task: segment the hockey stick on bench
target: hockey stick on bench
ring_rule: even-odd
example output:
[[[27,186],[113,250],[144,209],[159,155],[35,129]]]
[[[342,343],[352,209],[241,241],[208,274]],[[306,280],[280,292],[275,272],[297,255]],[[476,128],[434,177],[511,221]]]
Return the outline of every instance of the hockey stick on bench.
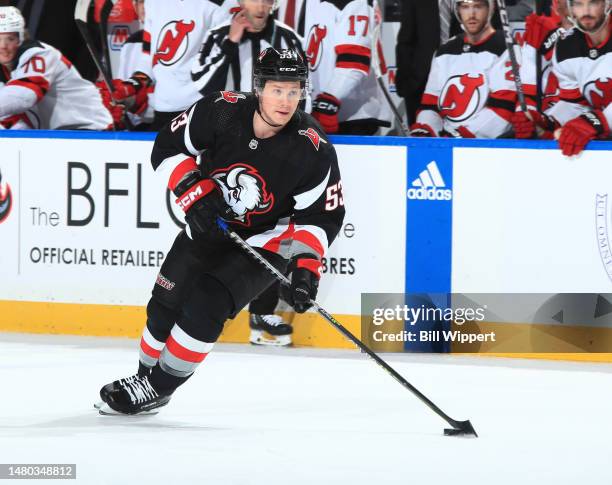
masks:
[[[435,404],[404,378],[388,364],[333,317],[314,300],[309,301],[319,314],[348,339],[364,352],[397,381],[411,392],[433,411],[453,427],[444,430],[444,435],[449,436],[472,436],[477,437],[477,434],[469,420],[463,421],[458,421],[450,417],[446,414]],[[218,219],[218,224],[224,232],[258,262],[274,275],[281,284],[290,285],[289,279],[260,255],[247,243],[238,235],[234,231],[230,230],[225,221]]]

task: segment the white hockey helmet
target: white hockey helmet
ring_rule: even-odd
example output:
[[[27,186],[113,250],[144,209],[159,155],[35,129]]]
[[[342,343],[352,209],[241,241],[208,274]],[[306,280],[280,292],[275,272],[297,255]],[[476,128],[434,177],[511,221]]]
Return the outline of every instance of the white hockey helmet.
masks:
[[[612,0],[602,0],[605,2],[604,17],[602,24],[592,31],[587,31],[580,26],[577,19],[574,14],[573,8],[574,0],[568,0],[569,17],[571,21],[577,29],[584,33],[589,33],[594,34],[598,32],[607,26],[610,14],[612,10]]]
[[[488,20],[487,25],[491,25],[491,21],[494,13],[495,7],[495,0],[453,0],[453,10],[456,17],[459,23],[463,27],[462,21],[459,12],[459,5],[462,3],[474,3],[487,2],[489,7]]]
[[[0,7],[0,33],[11,33],[15,32],[19,34],[20,43],[23,42],[25,34],[25,21],[19,10],[15,7],[10,6],[8,7]]]

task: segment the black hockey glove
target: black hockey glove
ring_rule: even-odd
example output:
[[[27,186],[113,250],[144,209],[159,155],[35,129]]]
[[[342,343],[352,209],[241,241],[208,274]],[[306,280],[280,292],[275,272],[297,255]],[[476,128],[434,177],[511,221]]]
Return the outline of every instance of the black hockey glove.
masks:
[[[233,212],[226,204],[217,184],[211,179],[202,179],[199,173],[192,172],[174,188],[174,192],[177,197],[176,203],[185,211],[185,221],[189,225],[193,239],[201,238],[209,240],[221,240],[225,238],[225,234],[216,221],[218,217],[231,219]]]
[[[291,305],[297,313],[303,313],[312,306],[309,300],[315,300],[317,295],[320,276],[321,262],[306,253],[293,258],[288,267],[288,271],[291,276],[291,286],[281,285],[281,298]]]

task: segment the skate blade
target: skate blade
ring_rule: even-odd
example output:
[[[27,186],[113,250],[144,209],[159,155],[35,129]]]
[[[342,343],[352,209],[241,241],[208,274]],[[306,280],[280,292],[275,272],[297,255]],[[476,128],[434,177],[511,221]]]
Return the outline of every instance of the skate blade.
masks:
[[[159,413],[158,408],[150,411],[145,411],[135,414],[127,414],[118,412],[114,410],[106,403],[102,403],[102,405],[98,408],[97,408],[100,415],[109,416],[118,416],[135,417],[142,416],[155,415]]]
[[[272,336],[260,330],[251,330],[250,343],[255,345],[270,346],[291,346],[292,342],[291,335]]]

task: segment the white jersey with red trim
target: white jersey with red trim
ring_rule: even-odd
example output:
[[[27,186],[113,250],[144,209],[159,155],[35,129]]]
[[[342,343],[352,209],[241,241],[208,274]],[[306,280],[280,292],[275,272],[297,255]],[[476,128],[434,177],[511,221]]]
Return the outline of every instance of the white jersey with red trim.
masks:
[[[93,84],[83,79],[74,67],[57,49],[41,42],[31,40],[23,43],[18,50],[14,68],[6,85],[0,92],[0,117],[23,113],[36,106],[35,112],[38,117],[37,127],[43,129],[80,129],[103,130],[108,129],[112,124],[112,117],[103,104],[100,94]]]
[[[597,46],[592,45],[588,36],[574,28],[568,34],[558,41],[553,58],[553,71],[559,80],[560,97],[559,102],[550,110],[549,114],[562,125],[588,111],[597,110],[602,111],[610,126],[612,126],[612,20],[609,25],[609,32],[606,40]]]
[[[145,0],[145,34],[144,43],[146,52],[150,49],[150,59],[152,71],[152,78],[156,83],[153,107],[158,112],[173,112],[182,111],[202,97],[191,80],[191,66],[204,40],[205,35],[210,28],[223,22],[229,18],[233,9],[239,6],[236,0]]]
[[[37,124],[38,117],[35,113],[36,107],[35,105],[31,110],[29,110],[24,113],[0,118],[0,130],[7,129],[17,130],[38,128]],[[4,66],[0,64],[0,91],[5,87],[10,78],[10,71]]]
[[[510,119],[515,108],[516,96],[515,87],[511,72],[510,62],[502,31],[497,31],[478,44],[469,44],[463,36],[456,36],[439,48],[434,57],[430,73],[416,122],[428,125],[438,134],[445,132],[454,133],[461,127],[468,130],[474,137],[489,138],[496,138],[504,134],[511,128]],[[520,59],[519,51],[516,58]]]
[[[532,109],[536,109],[537,103],[537,56],[541,56],[542,88],[542,110],[546,111],[552,107],[559,99],[559,91],[558,80],[552,70],[552,58],[555,44],[561,36],[567,33],[560,27],[554,34],[547,38],[541,49],[540,54],[532,45],[525,43],[522,47],[522,59],[519,71],[525,96],[526,104]]]
[[[322,92],[330,93],[342,102],[338,116],[340,122],[351,120],[374,119],[390,121],[390,114],[384,101],[371,66],[375,10],[372,0],[306,0],[304,31],[304,50],[308,59],[311,76],[313,99]]]

